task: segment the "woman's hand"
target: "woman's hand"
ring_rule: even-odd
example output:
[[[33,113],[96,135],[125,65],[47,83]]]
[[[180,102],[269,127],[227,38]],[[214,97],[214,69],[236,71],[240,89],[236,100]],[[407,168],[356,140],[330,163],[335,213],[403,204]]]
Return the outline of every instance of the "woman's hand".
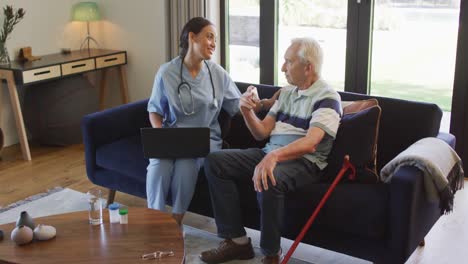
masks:
[[[255,113],[257,113],[261,111],[266,109],[265,107],[265,103],[266,99],[264,99],[256,101],[256,104],[254,108],[253,109]]]
[[[278,98],[281,91],[281,89],[277,90],[272,97],[268,99],[264,99],[256,101],[256,106],[254,107],[254,111],[257,113],[261,111],[266,110],[268,111],[274,104]]]

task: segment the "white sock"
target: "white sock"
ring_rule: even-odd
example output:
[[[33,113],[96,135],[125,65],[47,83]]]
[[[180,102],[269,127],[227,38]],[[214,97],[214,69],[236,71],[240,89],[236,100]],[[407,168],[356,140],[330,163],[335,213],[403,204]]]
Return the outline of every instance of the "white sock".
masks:
[[[241,237],[234,238],[231,240],[237,244],[242,245],[248,244],[249,240],[247,236],[243,236]]]

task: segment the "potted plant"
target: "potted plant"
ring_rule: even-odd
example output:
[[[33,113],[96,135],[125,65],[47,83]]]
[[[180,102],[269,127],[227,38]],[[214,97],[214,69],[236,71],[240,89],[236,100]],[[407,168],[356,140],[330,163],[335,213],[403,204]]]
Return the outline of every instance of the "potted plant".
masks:
[[[13,30],[15,25],[17,24],[24,18],[25,12],[22,7],[16,10],[10,5],[6,5],[3,9],[3,13],[4,17],[3,20],[3,24],[0,31],[0,64],[9,64],[10,60],[8,55],[8,51],[6,46],[6,42],[9,36]]]
[[[3,9],[3,23],[0,32],[0,65],[9,64],[10,60],[8,53],[7,47],[6,46],[6,42],[9,36],[13,30],[15,25],[19,23],[24,17],[25,13],[24,9],[20,8],[16,10],[10,5],[6,5]],[[0,125],[0,154],[4,144],[4,137],[3,132],[1,128],[1,122]]]

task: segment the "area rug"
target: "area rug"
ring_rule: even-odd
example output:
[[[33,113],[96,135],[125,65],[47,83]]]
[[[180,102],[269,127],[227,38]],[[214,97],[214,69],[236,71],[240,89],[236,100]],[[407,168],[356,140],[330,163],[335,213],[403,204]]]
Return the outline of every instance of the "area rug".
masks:
[[[85,194],[71,189],[65,188],[57,187],[46,192],[31,196],[23,200],[10,204],[4,208],[0,208],[0,224],[15,222],[21,211],[26,211],[34,218],[58,214],[87,210],[87,202]]]
[[[33,196],[19,202],[10,205],[4,208],[0,208],[0,224],[4,224],[14,222],[22,211],[26,211],[34,218],[77,211],[87,210],[87,202],[85,194],[68,188],[56,188],[46,193]],[[199,260],[198,256],[201,251],[211,248],[216,247],[221,240],[215,235],[209,232],[192,227],[184,226],[185,236],[184,240],[186,255],[186,263],[195,263],[193,264],[204,263]],[[231,261],[230,264],[243,263],[249,264],[252,263],[260,263],[261,255],[260,250],[257,246],[255,249],[256,254],[256,258],[248,261]],[[296,259],[292,259],[289,263],[294,264],[304,264],[309,262]]]

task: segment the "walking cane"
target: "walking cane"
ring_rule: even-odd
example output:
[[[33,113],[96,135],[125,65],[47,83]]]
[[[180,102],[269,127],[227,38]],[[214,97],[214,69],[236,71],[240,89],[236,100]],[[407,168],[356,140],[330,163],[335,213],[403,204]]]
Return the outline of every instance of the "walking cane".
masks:
[[[343,176],[345,172],[349,169],[351,169],[351,174],[347,177],[351,180],[355,180],[356,176],[356,170],[353,164],[349,161],[349,157],[347,154],[344,158],[343,165],[337,176],[323,197],[311,216],[305,225],[302,229],[300,233],[296,238],[293,244],[285,256],[281,263],[282,264],[287,264],[293,253],[297,247],[299,243],[303,238],[323,206],[336,186],[339,182]]]

